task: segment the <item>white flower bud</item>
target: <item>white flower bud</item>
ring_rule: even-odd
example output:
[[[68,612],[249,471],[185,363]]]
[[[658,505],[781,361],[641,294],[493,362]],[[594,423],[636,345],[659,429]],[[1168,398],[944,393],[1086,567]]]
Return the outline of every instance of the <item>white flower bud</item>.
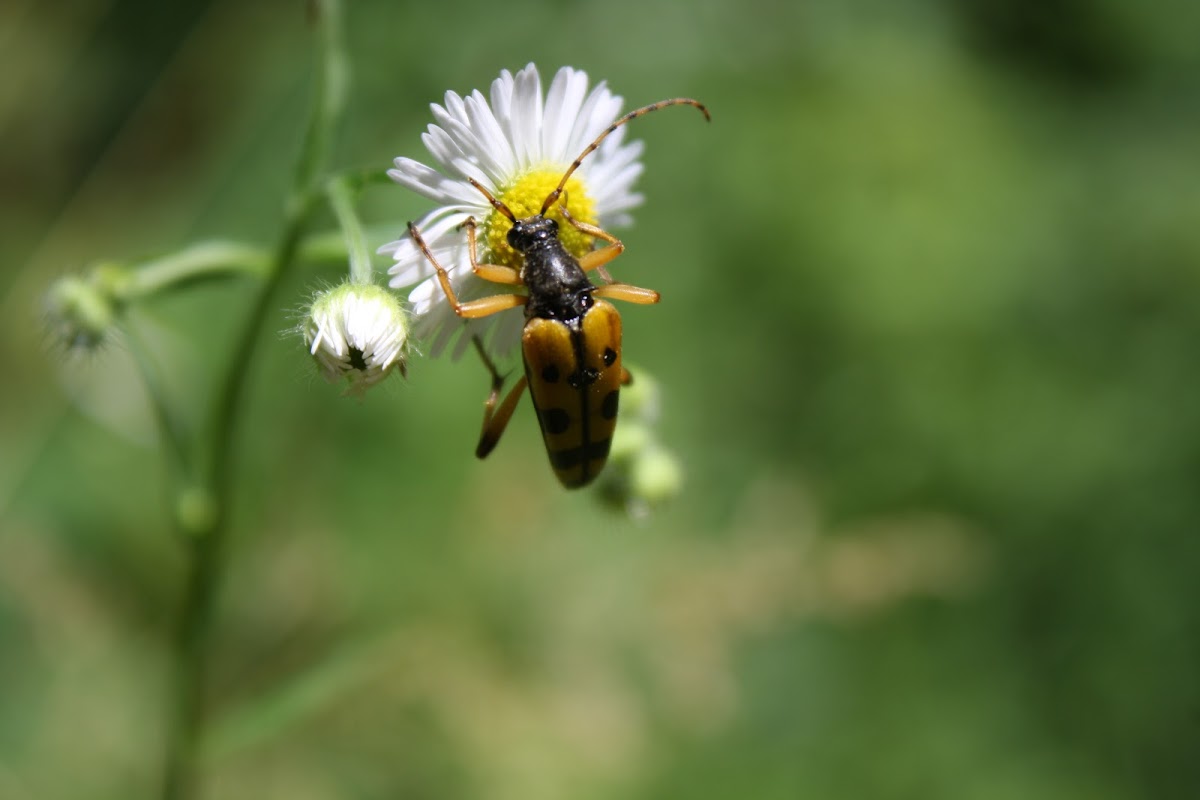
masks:
[[[408,321],[400,300],[389,291],[377,285],[346,283],[317,296],[302,326],[304,340],[326,381],[335,382],[345,379],[349,382],[348,393],[360,395],[368,388],[383,380],[395,369],[405,374],[408,331]]]

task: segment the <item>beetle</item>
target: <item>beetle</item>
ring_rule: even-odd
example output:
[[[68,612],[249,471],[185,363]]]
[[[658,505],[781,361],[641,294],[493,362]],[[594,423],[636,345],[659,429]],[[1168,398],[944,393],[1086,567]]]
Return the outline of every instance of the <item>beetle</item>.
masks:
[[[600,228],[572,217],[564,204],[560,207],[565,220],[579,231],[607,244],[576,259],[559,239],[557,222],[546,214],[563,194],[569,177],[609,134],[637,117],[673,105],[692,105],[711,120],[707,107],[691,98],[671,98],[636,109],[613,121],[568,167],[555,189],[547,195],[538,213],[522,220],[475,179],[467,178],[512,225],[506,241],[522,257],[522,269],[478,262],[475,218],[465,220],[470,264],[475,275],[488,282],[525,288],[526,294],[500,294],[466,302],[458,301],[445,268],[438,262],[415,224],[408,222],[410,236],[435,269],[440,286],[459,318],[480,318],[524,305],[525,323],[522,334],[524,374],[497,407],[504,381],[476,337],[473,343],[492,375],[492,387],[486,405],[476,457],[485,458],[498,442],[528,385],[552,468],[564,488],[581,488],[595,479],[607,460],[618,411],[620,387],[631,380],[622,363],[622,331],[620,314],[605,298],[650,305],[659,302],[659,292],[609,280],[603,267],[625,251],[622,241]],[[586,274],[597,269],[607,282],[596,287]]]

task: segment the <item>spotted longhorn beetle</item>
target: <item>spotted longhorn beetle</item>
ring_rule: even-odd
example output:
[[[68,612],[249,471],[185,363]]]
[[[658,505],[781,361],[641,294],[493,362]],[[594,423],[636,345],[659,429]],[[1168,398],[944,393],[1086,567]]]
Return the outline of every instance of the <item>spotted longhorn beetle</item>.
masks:
[[[608,243],[575,259],[558,237],[558,223],[546,215],[563,193],[569,177],[609,134],[637,117],[673,105],[692,105],[710,119],[706,106],[691,98],[671,98],[636,109],[615,120],[572,162],[553,191],[545,199],[538,214],[521,219],[476,180],[468,179],[498,212],[512,222],[506,242],[522,256],[522,269],[478,262],[475,218],[465,220],[470,261],[475,276],[493,283],[526,287],[527,294],[501,294],[466,302],[458,301],[445,268],[438,262],[412,221],[407,226],[412,238],[435,269],[444,294],[460,318],[480,318],[523,305],[525,309],[522,349],[525,373],[497,407],[503,380],[477,338],[473,341],[492,376],[492,388],[486,406],[476,457],[485,458],[498,442],[527,384],[530,389],[549,459],[559,481],[567,488],[584,487],[597,477],[607,459],[616,423],[620,386],[629,383],[630,375],[622,365],[622,328],[619,313],[603,297],[646,305],[657,303],[661,297],[656,291],[611,281],[597,287],[585,273],[600,269],[625,251],[623,243],[607,231],[572,217],[564,204],[561,209],[564,219],[582,233]]]

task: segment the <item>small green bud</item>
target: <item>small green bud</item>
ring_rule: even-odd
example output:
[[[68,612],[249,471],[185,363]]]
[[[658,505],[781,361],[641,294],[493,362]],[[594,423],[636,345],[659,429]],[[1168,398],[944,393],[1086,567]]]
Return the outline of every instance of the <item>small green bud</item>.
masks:
[[[633,462],[630,473],[631,494],[652,508],[676,497],[680,493],[683,483],[683,471],[678,459],[664,447],[652,446],[645,449]]]
[[[623,511],[635,518],[645,518],[651,511],[678,496],[683,486],[683,471],[677,457],[654,441],[647,429],[639,425],[628,425],[633,431],[622,444],[620,433],[614,438],[613,455],[598,487],[599,498],[605,503]]]
[[[614,434],[609,454],[610,463],[628,462],[652,444],[652,433],[648,427],[636,419],[621,420]]]
[[[103,265],[84,275],[72,275],[61,278],[50,287],[46,297],[46,308],[50,326],[58,339],[70,348],[91,349],[101,344],[115,325],[121,310],[120,295],[128,274],[124,269],[114,265]]]
[[[176,503],[176,518],[181,529],[194,537],[212,529],[216,517],[216,505],[211,492],[204,488],[197,486],[191,486],[184,489],[179,493]]]
[[[621,421],[613,437],[608,466],[602,475],[598,488],[598,495],[602,502],[613,506],[636,518],[648,516],[651,511],[679,494],[683,483],[683,470],[677,458],[659,443],[654,430],[660,404],[659,384],[646,372],[626,365],[631,371],[632,381],[621,390]]]
[[[89,278],[93,285],[106,296],[111,298],[115,304],[120,305],[126,300],[128,291],[132,278],[130,270],[118,264],[110,263],[105,263],[97,266],[90,271]]]
[[[660,406],[660,389],[656,380],[645,370],[626,364],[626,369],[630,370],[632,381],[621,390],[621,413],[623,419],[637,418],[651,423],[658,419]]]

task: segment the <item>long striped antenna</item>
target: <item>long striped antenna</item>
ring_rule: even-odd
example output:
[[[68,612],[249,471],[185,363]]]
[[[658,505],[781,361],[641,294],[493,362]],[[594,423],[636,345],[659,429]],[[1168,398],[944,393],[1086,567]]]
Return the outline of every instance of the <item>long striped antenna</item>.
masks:
[[[700,110],[707,121],[711,121],[711,115],[705,106],[696,100],[687,98],[674,98],[657,102],[634,110],[619,118],[604,131],[574,160],[565,173],[557,187],[547,197],[538,216],[544,216],[549,208],[557,201],[570,177],[588,155],[595,150],[606,137],[618,128],[636,118],[669,106],[678,105],[691,105]],[[496,208],[500,209],[500,205],[488,195],[489,199]]]
[[[467,177],[467,180],[484,195],[491,205],[498,211],[515,224],[516,220],[515,216],[511,211],[504,203],[493,196],[485,187],[472,177]]]

